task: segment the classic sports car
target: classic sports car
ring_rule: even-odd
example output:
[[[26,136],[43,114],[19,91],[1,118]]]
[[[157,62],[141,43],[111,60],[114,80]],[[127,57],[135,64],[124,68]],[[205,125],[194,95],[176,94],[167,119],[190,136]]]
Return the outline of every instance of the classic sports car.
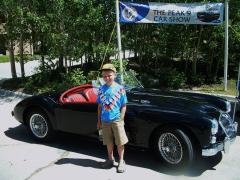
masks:
[[[209,11],[207,12],[199,12],[197,13],[197,17],[200,21],[205,22],[219,22],[217,21],[220,17],[220,13],[217,11]]]
[[[237,130],[237,123],[233,121],[228,113],[231,108],[231,104],[225,99],[213,96],[201,94],[182,92],[166,91],[166,92],[154,89],[145,89],[136,82],[134,78],[126,79],[126,88],[128,100],[127,110],[125,120],[125,126],[129,140],[129,145],[152,148],[158,157],[165,163],[172,168],[177,167],[185,167],[193,162],[198,155],[207,156],[212,156],[222,151],[227,151],[231,142],[235,141]],[[92,84],[85,84],[70,89],[62,93],[46,93],[24,99],[16,105],[12,113],[18,121],[27,126],[34,138],[40,141],[46,141],[52,138],[56,131],[61,131],[74,133],[88,136],[98,138],[97,127],[97,105],[96,101],[98,88]]]

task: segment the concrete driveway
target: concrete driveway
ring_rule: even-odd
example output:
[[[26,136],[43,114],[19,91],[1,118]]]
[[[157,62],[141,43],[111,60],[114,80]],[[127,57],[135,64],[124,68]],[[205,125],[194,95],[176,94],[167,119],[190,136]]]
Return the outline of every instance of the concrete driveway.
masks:
[[[12,117],[10,113],[16,103],[25,97],[20,94],[8,93],[0,91],[0,142],[0,180],[18,180],[29,179],[33,180],[54,179],[60,180],[65,179],[71,180],[78,179],[89,180],[87,179],[109,180],[122,179],[153,180],[158,179],[171,180],[180,179],[202,179],[235,180],[240,179],[240,140],[239,136],[231,148],[229,154],[220,154],[209,159],[203,159],[187,172],[183,172],[169,171],[162,167],[160,162],[155,159],[148,151],[129,147],[126,150],[126,155],[127,171],[123,174],[116,173],[116,168],[112,168],[107,170],[99,168],[99,163],[105,159],[106,155],[105,147],[95,140],[83,138],[84,137],[60,133],[55,142],[44,144],[38,144],[30,137],[24,126],[20,124]]]

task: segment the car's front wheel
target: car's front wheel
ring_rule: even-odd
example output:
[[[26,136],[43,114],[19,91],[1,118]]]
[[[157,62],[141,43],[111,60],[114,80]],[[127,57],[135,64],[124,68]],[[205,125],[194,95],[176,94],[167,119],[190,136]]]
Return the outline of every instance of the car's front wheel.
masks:
[[[155,137],[154,145],[154,149],[156,154],[164,164],[171,168],[182,169],[189,167],[189,165],[193,162],[195,154],[194,153],[193,144],[190,139],[184,131],[180,129],[166,129],[158,132]]]
[[[39,109],[33,109],[28,113],[27,118],[27,120],[28,128],[35,139],[42,142],[48,141],[52,139],[54,135],[55,134],[53,129],[46,114],[41,110]]]

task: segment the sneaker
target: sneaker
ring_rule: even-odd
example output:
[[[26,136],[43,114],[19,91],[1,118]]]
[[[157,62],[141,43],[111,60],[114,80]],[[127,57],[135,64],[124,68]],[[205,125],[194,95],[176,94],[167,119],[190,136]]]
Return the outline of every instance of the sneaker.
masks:
[[[125,165],[126,167],[126,165],[124,160],[122,160],[121,162],[120,160],[118,167],[117,168],[117,172],[120,173],[124,173],[126,169]]]
[[[107,159],[106,161],[101,163],[101,168],[105,169],[109,169],[113,167],[115,163],[115,160],[111,160]]]

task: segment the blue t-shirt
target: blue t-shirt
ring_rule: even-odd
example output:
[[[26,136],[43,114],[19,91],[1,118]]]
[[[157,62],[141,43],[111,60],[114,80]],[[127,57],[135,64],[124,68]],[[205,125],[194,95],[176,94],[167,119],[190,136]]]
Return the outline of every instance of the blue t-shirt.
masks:
[[[116,83],[114,85],[110,86],[104,85],[99,88],[97,102],[102,105],[101,114],[101,121],[106,122],[110,122],[116,120],[120,118],[120,113],[121,107],[127,103],[126,91],[125,91],[124,87]]]

